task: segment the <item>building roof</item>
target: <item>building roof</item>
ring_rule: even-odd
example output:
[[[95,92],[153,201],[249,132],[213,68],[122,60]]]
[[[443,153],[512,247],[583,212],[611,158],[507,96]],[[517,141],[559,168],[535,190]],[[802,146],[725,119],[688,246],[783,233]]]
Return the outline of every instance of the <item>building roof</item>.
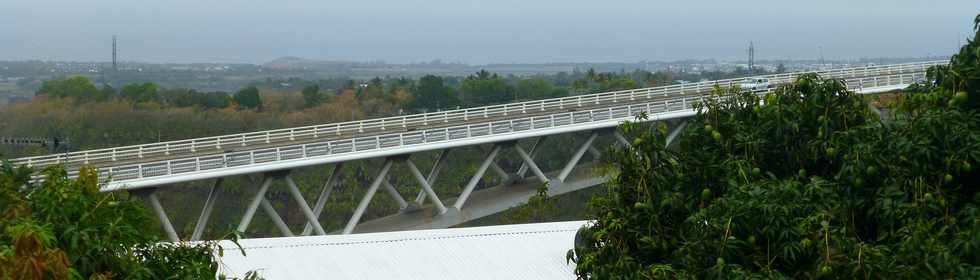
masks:
[[[242,255],[238,247],[229,241],[221,241],[223,255],[220,259],[220,272],[228,276],[241,277],[251,269],[268,279],[574,279],[574,263],[565,263],[566,252],[573,247],[575,233],[586,221],[563,222],[445,229],[338,235],[251,239],[238,240],[247,255]]]

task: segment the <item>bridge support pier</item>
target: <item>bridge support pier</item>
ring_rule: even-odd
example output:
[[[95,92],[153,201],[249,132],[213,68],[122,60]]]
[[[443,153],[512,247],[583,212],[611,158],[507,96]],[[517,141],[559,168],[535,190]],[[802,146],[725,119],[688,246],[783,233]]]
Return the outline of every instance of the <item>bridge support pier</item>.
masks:
[[[549,188],[553,187],[557,187],[564,183],[564,182],[570,174],[572,170],[578,163],[587,151],[589,147],[591,147],[594,140],[598,137],[598,133],[594,130],[587,139],[578,149],[572,157],[566,164],[556,178],[552,179],[549,184]]]
[[[218,177],[210,189],[204,205],[198,219],[191,237],[190,240],[195,241],[200,240],[202,234],[213,211],[214,206],[221,192],[220,188],[224,179]]]
[[[536,139],[533,143],[530,150],[528,157],[532,163],[536,156],[540,150],[540,147],[547,138],[547,136],[541,136]],[[525,177],[526,173],[529,169],[528,159],[525,159],[522,163],[517,172],[516,180],[520,180]],[[513,184],[513,181],[509,183]],[[543,183],[546,181],[544,179]]]
[[[687,120],[683,120],[672,130],[671,130],[668,134],[666,138],[665,143],[668,148],[686,127],[688,123]]]
[[[535,154],[541,150],[546,137],[538,137],[529,145],[521,145],[515,141],[499,142],[484,150],[485,154],[478,168],[462,188],[452,205],[446,205],[433,188],[435,181],[447,160],[450,150],[446,149],[439,152],[428,175],[424,175],[409,154],[390,156],[385,159],[383,166],[373,179],[340,234],[349,234],[354,232],[378,191],[381,187],[399,206],[398,215],[430,216],[440,224],[466,221],[483,215],[486,209],[495,209],[514,202],[488,202],[482,197],[473,210],[463,208],[488,170],[492,169],[505,180],[500,186],[507,186],[524,179],[524,175],[530,170],[534,179],[548,185],[549,196],[567,192],[565,184],[586,153],[597,159],[603,154],[595,146],[596,140],[601,133],[608,132],[615,138],[618,145],[630,145],[625,136],[615,130],[591,130],[561,169],[552,173],[546,173],[535,161]],[[295,200],[304,219],[302,231],[297,231],[295,235],[327,234],[318,220],[333,190],[340,181],[343,163],[337,163],[319,191],[316,201],[312,206],[305,200],[297,184],[290,174],[290,169],[266,173],[251,179],[256,189],[237,228],[239,232],[246,232],[257,211],[263,211],[282,236],[294,236],[288,224],[284,221],[266,195],[276,180],[284,181],[291,199]],[[399,163],[403,164],[420,187],[419,194],[413,201],[406,200],[389,180],[392,166]],[[221,191],[222,179],[217,179],[210,189],[189,240],[199,240],[203,234]],[[151,192],[147,196],[169,240],[176,241],[180,239],[159,202],[155,193]],[[514,173],[509,173],[498,165],[496,161],[502,150],[509,147],[513,148],[521,159],[520,167]],[[686,126],[686,122],[680,122],[665,137],[669,146]],[[409,213],[424,209],[422,205],[427,199],[433,210],[416,213]]]
[[[344,234],[350,234],[360,220],[381,184],[385,179],[392,165],[392,159],[388,158],[385,162],[381,170],[373,181],[362,199],[355,210],[352,216],[345,227],[342,232]]]
[[[255,213],[264,199],[265,194],[268,190],[272,182],[272,177],[265,176],[254,197],[247,208],[245,213],[236,231],[244,233],[247,229],[253,218]]]
[[[323,208],[337,182],[340,178],[341,173],[340,173],[343,166],[343,162],[335,164],[332,172],[330,176],[323,186],[316,202],[315,203],[313,211],[316,218],[316,223],[318,223],[319,216],[322,214]],[[312,230],[312,226],[313,222],[308,221],[304,227],[304,229],[301,234],[304,235],[309,235]]]
[[[157,215],[160,222],[168,238],[172,242],[178,242],[180,239],[173,227],[168,216],[165,212],[156,194],[157,189],[152,189],[147,196],[147,197],[154,211]]]
[[[448,148],[440,151],[433,165],[433,166],[425,180],[430,186],[433,185],[447,158],[449,154],[452,150],[452,148]],[[418,204],[422,204],[424,201],[426,196],[426,192],[421,189],[415,201]]]
[[[405,160],[405,162],[409,169],[412,174],[416,179],[422,187],[422,190],[430,200],[436,207],[439,215],[446,213],[447,209],[434,191],[431,186],[431,182],[423,176],[418,168],[410,158]]]
[[[458,197],[454,206],[457,209],[461,209],[472,192],[483,176],[486,171],[490,166],[495,161],[496,157],[501,149],[501,146],[495,144],[473,176],[468,183],[463,189],[462,193]]]

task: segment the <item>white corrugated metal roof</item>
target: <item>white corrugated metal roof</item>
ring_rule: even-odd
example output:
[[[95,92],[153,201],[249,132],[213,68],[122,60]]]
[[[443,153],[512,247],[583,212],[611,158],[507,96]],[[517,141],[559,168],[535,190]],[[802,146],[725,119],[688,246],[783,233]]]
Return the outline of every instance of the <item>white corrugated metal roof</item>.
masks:
[[[256,270],[267,279],[495,279],[574,279],[574,263],[566,264],[565,254],[573,245],[575,233],[586,221],[566,222],[510,225],[479,227],[340,235],[252,239],[239,240],[247,256],[243,256],[237,247],[229,241],[220,242],[224,249],[220,271],[229,276],[242,277],[247,271]]]

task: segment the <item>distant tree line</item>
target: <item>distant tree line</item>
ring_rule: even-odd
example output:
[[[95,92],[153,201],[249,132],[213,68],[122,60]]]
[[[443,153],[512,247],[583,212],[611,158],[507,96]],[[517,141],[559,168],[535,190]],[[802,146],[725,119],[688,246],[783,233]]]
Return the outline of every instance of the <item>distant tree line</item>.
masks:
[[[332,101],[344,100],[343,94],[350,92],[368,116],[435,111],[520,101],[545,99],[597,92],[631,89],[645,87],[667,85],[680,81],[696,81],[748,75],[749,71],[692,73],[663,71],[651,72],[642,70],[611,72],[598,72],[593,69],[585,71],[562,72],[552,75],[538,75],[527,77],[503,76],[483,70],[462,78],[426,75],[416,79],[401,77],[378,77],[365,81],[338,78],[310,81],[297,78],[257,81],[233,93],[218,91],[206,92],[181,88],[164,88],[153,82],[127,84],[118,89],[106,83],[99,87],[83,75],[46,80],[35,95],[53,98],[71,98],[79,102],[98,102],[121,101],[135,104],[154,103],[167,107],[194,107],[206,110],[234,107],[238,109],[294,111],[318,107]],[[288,104],[274,108],[265,108],[263,97],[274,92],[297,92],[295,99],[301,99],[296,106]]]

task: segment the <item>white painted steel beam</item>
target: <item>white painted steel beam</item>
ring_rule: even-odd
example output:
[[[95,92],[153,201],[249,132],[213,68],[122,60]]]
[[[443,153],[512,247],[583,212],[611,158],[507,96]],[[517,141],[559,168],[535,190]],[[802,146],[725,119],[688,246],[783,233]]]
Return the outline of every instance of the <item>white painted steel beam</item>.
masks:
[[[315,231],[320,235],[325,235],[326,233],[318,221],[318,217],[312,210],[309,206],[307,202],[303,197],[298,187],[295,182],[290,175],[286,175],[285,179],[288,188],[294,199],[297,203],[300,208],[301,212],[306,216],[308,223],[312,224]]]
[[[224,179],[225,178],[218,178],[211,187],[210,189],[203,208],[196,224],[190,240],[195,241],[199,240],[205,228],[213,210],[215,204],[218,197],[221,192],[219,188]]]
[[[263,210],[280,232],[283,236],[288,237],[294,236],[286,223],[282,219],[269,200],[264,197],[261,200],[260,205]]]
[[[333,189],[336,185],[338,180],[340,179],[341,171],[343,166],[343,162],[342,162],[335,165],[332,172],[330,176],[323,186],[316,202],[313,209],[314,215],[318,218],[322,213],[324,207],[331,194]],[[312,229],[311,223],[308,222],[304,227],[304,230],[302,231],[302,235],[308,235],[311,233]]]
[[[490,167],[502,180],[507,180],[510,178],[510,174],[503,169],[496,161],[492,161]],[[486,149],[481,146],[477,147],[485,154],[490,152]],[[494,146],[498,145],[495,142]]]
[[[409,206],[407,202],[390,182],[390,181],[386,179],[382,182],[385,190],[399,206],[399,209],[402,211],[407,210]]]
[[[342,233],[345,234],[349,234],[352,232],[366,210],[378,189],[387,176],[387,174],[391,167],[392,163],[392,159],[386,159],[386,160],[378,174],[370,186],[345,227]]]
[[[463,206],[467,199],[481,179],[486,171],[493,162],[501,149],[500,145],[495,145],[493,147],[468,183],[463,189],[462,193],[458,197],[456,202],[453,206],[457,209],[462,209]]]
[[[268,190],[272,182],[272,177],[265,176],[261,184],[249,205],[237,229],[238,232],[245,233],[254,216],[255,213],[261,204],[265,194]]]
[[[539,148],[541,144],[547,139],[547,136],[542,136],[537,138],[536,138],[532,145],[530,149],[529,157],[532,161],[540,150]],[[524,178],[528,170],[527,161],[523,161],[517,173],[518,178]]]
[[[667,146],[670,146],[674,141],[686,127],[688,123],[685,119],[675,128],[669,133],[667,137],[665,142]]]
[[[601,158],[602,154],[598,149],[591,145],[588,147],[588,151],[594,159],[598,159]]]
[[[592,132],[585,142],[583,143],[559,174],[557,178],[556,178],[560,183],[564,181],[571,172],[573,168],[577,165],[581,158],[592,144],[592,142],[596,139],[598,134],[596,132]]]
[[[618,130],[616,131],[614,131],[613,134],[615,138],[619,144],[625,147],[627,147],[631,144],[630,143]]]
[[[417,180],[422,187],[422,191],[424,191],[430,199],[430,200],[437,208],[439,214],[447,213],[447,209],[432,188],[431,185],[425,177],[423,176],[418,168],[411,159],[406,159],[405,163],[408,167],[410,171]]]
[[[430,185],[434,185],[436,179],[443,166],[445,161],[452,149],[448,148],[442,150],[439,152],[431,170],[426,178],[426,182]],[[424,201],[426,193],[424,190],[421,190],[415,200],[417,204],[422,204]]]
[[[148,199],[154,211],[157,215],[160,222],[167,236],[171,242],[176,242],[180,241],[180,240],[170,221],[161,204],[156,194],[156,190],[152,190],[148,195]]]
[[[523,162],[535,175],[542,183],[547,183],[550,181],[545,174],[540,169],[533,160],[533,158],[519,145],[514,147],[523,160]]]

